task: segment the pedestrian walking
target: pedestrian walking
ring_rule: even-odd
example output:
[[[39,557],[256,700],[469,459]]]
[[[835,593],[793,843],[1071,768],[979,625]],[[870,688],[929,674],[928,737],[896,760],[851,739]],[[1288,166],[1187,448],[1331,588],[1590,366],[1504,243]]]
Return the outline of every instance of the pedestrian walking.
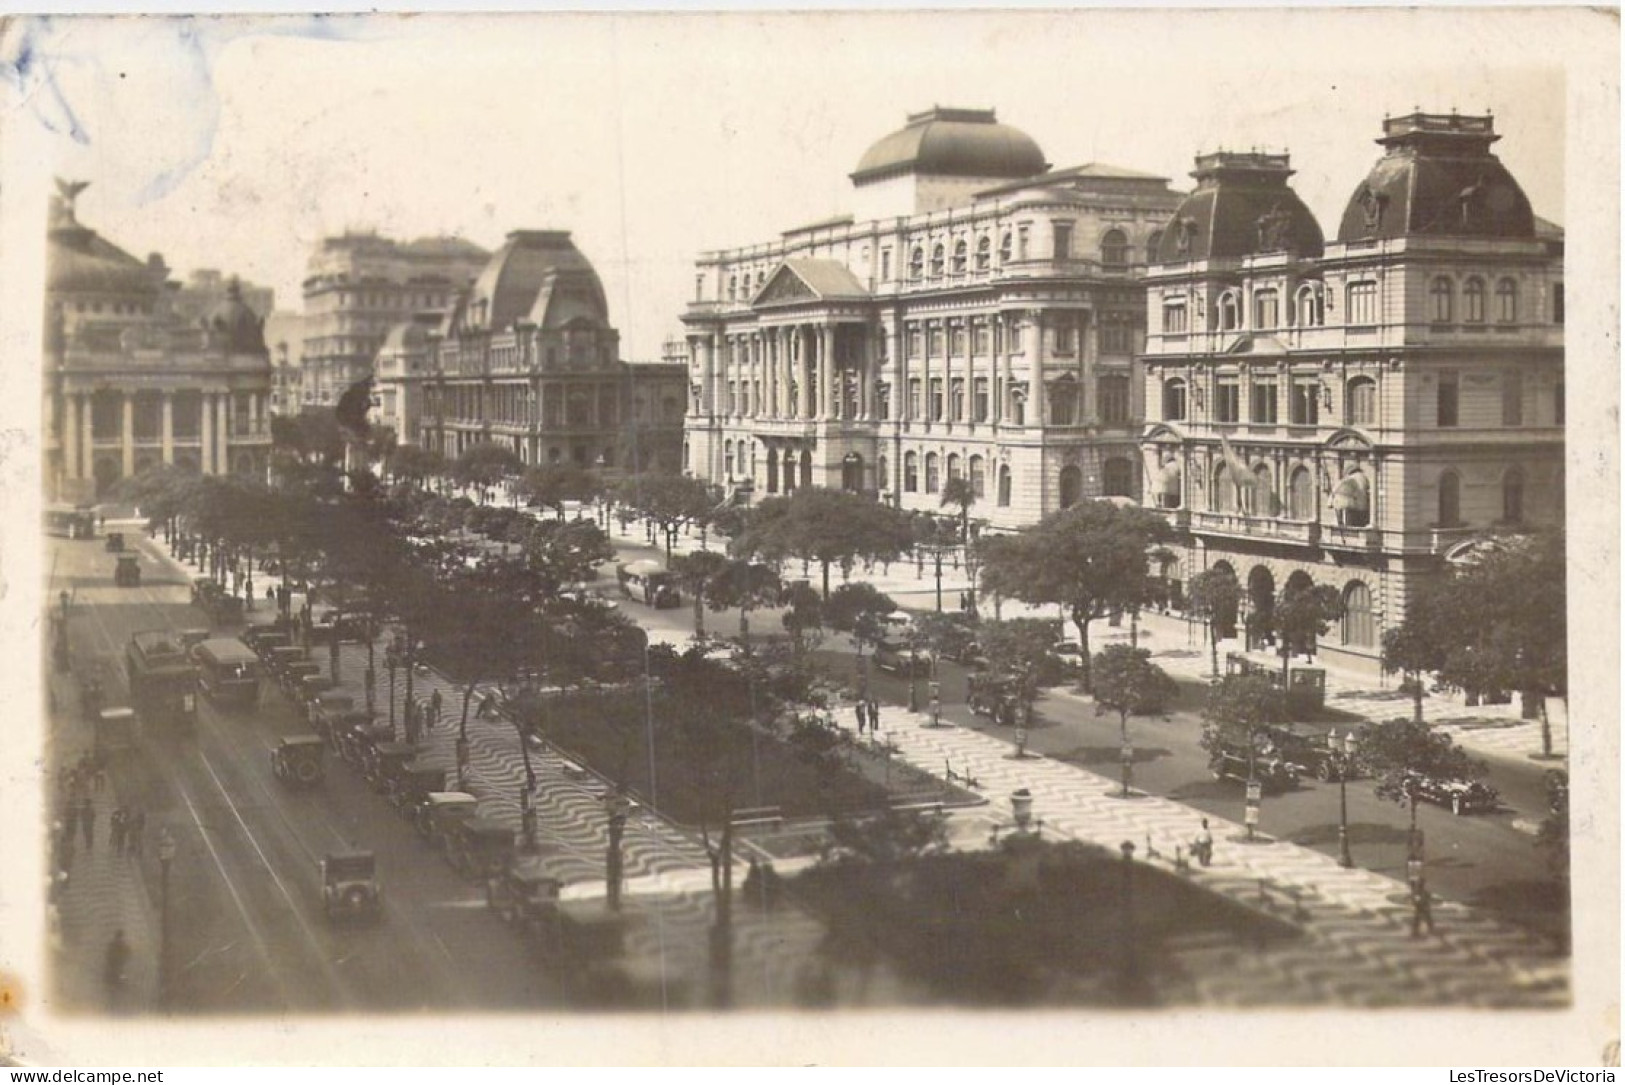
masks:
[[[860,699],[857,703],[855,709],[858,733],[860,737],[864,734],[867,723],[867,707],[866,702]]]
[[[1425,924],[1429,934],[1434,933],[1434,922],[1431,909],[1431,896],[1427,889],[1425,880],[1419,879],[1413,884],[1412,893],[1413,912],[1411,934],[1413,938],[1421,936],[1421,927]]]
[[[1202,818],[1201,823],[1201,830],[1197,837],[1194,849],[1201,866],[1208,867],[1211,863],[1213,851],[1213,839],[1207,818]]]
[[[145,814],[143,808],[135,807],[130,813],[126,829],[126,845],[129,854],[139,859],[142,854],[145,823]]]
[[[437,688],[431,692],[429,708],[433,721],[438,722],[442,709],[443,704],[441,691]]]
[[[107,783],[107,775],[105,767],[98,762],[94,766],[91,778],[91,791],[95,794],[101,794]]]
[[[111,844],[115,855],[121,856],[125,855],[125,834],[128,815],[124,807],[118,807],[112,813],[110,819],[110,834]]]
[[[95,831],[95,809],[90,798],[87,796],[81,800],[79,810],[79,819],[86,852],[93,851]]]
[[[879,705],[877,701],[871,699],[868,704],[868,721],[871,732],[877,733],[880,728],[880,716]]]

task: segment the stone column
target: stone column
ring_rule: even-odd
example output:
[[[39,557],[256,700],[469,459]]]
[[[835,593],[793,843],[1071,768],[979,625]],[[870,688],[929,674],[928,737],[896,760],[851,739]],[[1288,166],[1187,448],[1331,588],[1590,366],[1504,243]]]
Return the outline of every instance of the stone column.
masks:
[[[174,393],[166,392],[162,395],[161,418],[161,448],[162,462],[166,465],[172,465],[174,461],[173,430],[173,415]]]
[[[841,417],[837,383],[834,326],[826,324],[818,330],[820,355],[819,362],[822,368],[822,418],[826,420],[835,420]]]
[[[1045,327],[1042,311],[1033,311],[1030,315],[1032,347],[1027,353],[1029,369],[1029,397],[1028,424],[1043,427],[1048,421],[1047,390],[1044,379],[1044,339]]]
[[[200,435],[201,439],[200,456],[200,471],[204,474],[215,474],[215,467],[213,422],[214,418],[213,395],[204,392],[201,397],[200,410]]]
[[[230,393],[225,393],[216,397],[216,407],[218,416],[216,430],[217,474],[229,474],[229,435]]]
[[[251,432],[257,433],[260,425],[260,395],[256,393],[250,393],[248,398],[249,410],[249,422]],[[404,401],[405,389],[405,382],[402,383],[400,407],[403,420],[405,413]],[[404,420],[400,428],[405,429]]]
[[[61,445],[63,452],[64,479],[76,479],[82,477],[80,470],[80,460],[81,444],[80,397],[70,394],[64,396],[64,419],[61,437]]]
[[[94,441],[95,434],[94,395],[86,394],[81,399],[81,453],[79,478],[93,480],[95,476]]]
[[[134,476],[134,393],[127,393],[122,397],[121,408],[121,469],[123,477],[128,478]]]

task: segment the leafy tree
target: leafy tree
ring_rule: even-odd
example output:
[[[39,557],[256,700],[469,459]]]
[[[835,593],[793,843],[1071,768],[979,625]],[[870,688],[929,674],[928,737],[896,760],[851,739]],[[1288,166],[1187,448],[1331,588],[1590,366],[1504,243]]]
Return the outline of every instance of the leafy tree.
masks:
[[[598,491],[599,484],[595,475],[584,467],[572,461],[565,461],[527,468],[515,488],[520,498],[529,504],[554,509],[559,519],[564,519],[566,502],[583,502],[591,500]]]
[[[705,636],[704,612],[710,584],[730,566],[730,561],[723,553],[707,550],[702,550],[670,559],[670,567],[692,600],[696,636]]]
[[[1203,621],[1208,634],[1212,660],[1212,677],[1219,678],[1218,643],[1224,631],[1233,629],[1241,598],[1241,587],[1233,571],[1227,566],[1219,566],[1202,571],[1190,579],[1188,596],[1190,613]]]
[[[333,408],[308,408],[296,415],[273,415],[270,420],[273,449],[299,463],[312,466],[318,465],[336,468],[344,459],[345,439]]]
[[[437,451],[414,445],[396,445],[386,460],[387,469],[393,478],[406,482],[416,488],[421,488],[427,480],[443,476],[447,471],[446,459]]]
[[[479,495],[482,502],[488,501],[492,490],[506,479],[516,476],[522,468],[522,462],[511,446],[490,442],[482,442],[467,449],[450,466],[451,478],[461,486],[474,489]]]
[[[1331,585],[1296,586],[1289,584],[1281,591],[1270,613],[1270,628],[1277,638],[1278,650],[1282,660],[1282,684],[1284,689],[1289,675],[1291,655],[1295,652],[1311,653],[1318,637],[1323,636],[1343,614],[1341,594]]]
[[[830,569],[837,565],[848,576],[857,561],[894,561],[906,551],[910,542],[906,516],[895,509],[858,494],[820,488],[807,488],[777,502],[764,502],[735,543],[772,561],[794,556],[819,565],[822,572],[822,596],[827,601],[830,597]]]
[[[979,644],[988,661],[989,671],[1015,678],[1015,696],[1022,709],[1024,721],[1030,724],[1045,668],[1051,659],[1055,640],[1055,625],[1043,619],[1022,618],[983,622],[979,631]]]
[[[667,564],[671,564],[674,541],[684,525],[704,523],[715,505],[708,486],[700,480],[676,475],[644,474],[629,477],[617,488],[620,502],[659,527],[664,539]]]
[[[1111,612],[1140,605],[1146,596],[1149,571],[1148,549],[1171,534],[1166,521],[1137,507],[1120,507],[1110,502],[1090,500],[1053,514],[1017,535],[1014,541],[989,550],[983,573],[983,589],[1036,605],[1061,605],[1077,628],[1083,652],[1081,686],[1086,693],[1092,689],[1089,624]]]
[[[1444,666],[1448,657],[1446,633],[1434,626],[1431,606],[1426,600],[1426,589],[1413,600],[1402,623],[1385,631],[1382,640],[1381,664],[1385,674],[1403,674],[1401,689],[1413,696],[1413,720],[1418,723],[1423,722],[1423,700],[1426,695],[1425,675]]]
[[[1126,744],[1128,738],[1127,721],[1130,714],[1158,711],[1178,694],[1177,683],[1159,666],[1151,662],[1151,652],[1121,644],[1109,645],[1096,655],[1094,698],[1100,711],[1115,711],[1120,717],[1121,736]]]
[[[1377,780],[1376,793],[1379,798],[1409,806],[1411,838],[1415,839],[1420,782],[1423,778],[1473,780],[1486,774],[1487,766],[1456,746],[1448,734],[1432,730],[1427,725],[1405,718],[1367,725],[1357,734],[1356,756],[1371,769]]]
[[[798,653],[806,649],[806,639],[811,632],[821,627],[824,619],[824,609],[822,597],[804,581],[796,581],[788,587],[783,599],[786,609],[781,620]]]
[[[883,619],[897,609],[893,599],[869,583],[860,581],[839,586],[830,595],[823,608],[825,620],[831,628],[852,636],[857,643],[860,656],[867,646],[872,646],[880,639]]]
[[[958,541],[966,545],[970,544],[969,511],[977,499],[969,479],[963,476],[956,475],[947,479],[943,486],[939,503],[939,507],[955,506],[958,510]]]
[[[752,610],[776,604],[780,596],[782,585],[778,575],[766,565],[734,560],[709,581],[707,589],[707,603],[713,610],[740,609],[740,637],[747,647],[750,641],[748,613]]]
[[[1548,814],[1542,821],[1537,836],[1536,846],[1545,853],[1549,868],[1555,880],[1567,886],[1570,876],[1569,774],[1562,770],[1550,770],[1545,777]]]
[[[1255,748],[1255,736],[1261,728],[1283,721],[1286,715],[1284,697],[1280,689],[1268,679],[1258,675],[1232,675],[1210,685],[1203,711],[1204,729],[1201,738],[1202,748],[1214,753],[1224,746],[1242,746],[1251,750]]]

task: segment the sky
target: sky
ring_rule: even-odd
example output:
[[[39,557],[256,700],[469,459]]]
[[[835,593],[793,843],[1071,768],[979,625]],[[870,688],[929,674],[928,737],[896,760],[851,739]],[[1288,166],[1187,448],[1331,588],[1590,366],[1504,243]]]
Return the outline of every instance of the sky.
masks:
[[[1566,79],[1583,11],[1256,11],[886,12],[333,17],[61,18],[13,24],[0,41],[0,75],[9,81],[3,124],[39,137],[48,173],[92,182],[79,202],[80,219],[137,256],[160,251],[179,277],[206,265],[276,288],[279,309],[297,308],[307,256],[319,238],[354,228],[400,237],[455,233],[494,250],[511,229],[567,229],[600,273],[627,358],[651,360],[679,325],[698,252],[770,240],[783,230],[850,210],[850,173],[867,147],[930,105],[988,108],[1033,137],[1057,168],[1094,160],[1160,174],[1187,188],[1193,155],[1217,148],[1290,150],[1297,189],[1331,236],[1349,195],[1378,156],[1382,117],[1415,109],[1495,114],[1500,154],[1544,218],[1565,222]]]

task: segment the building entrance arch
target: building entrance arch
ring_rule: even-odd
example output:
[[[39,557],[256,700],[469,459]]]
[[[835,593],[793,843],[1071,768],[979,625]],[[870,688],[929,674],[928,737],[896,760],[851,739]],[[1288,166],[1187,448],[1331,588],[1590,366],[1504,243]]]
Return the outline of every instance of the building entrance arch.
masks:
[[[1082,470],[1076,465],[1070,465],[1061,469],[1059,481],[1059,501],[1061,509],[1069,508],[1077,503],[1082,495]]]
[[[1270,640],[1275,597],[1275,583],[1273,573],[1265,565],[1255,565],[1249,574],[1247,586],[1248,615],[1246,621],[1247,643],[1249,650]]]

